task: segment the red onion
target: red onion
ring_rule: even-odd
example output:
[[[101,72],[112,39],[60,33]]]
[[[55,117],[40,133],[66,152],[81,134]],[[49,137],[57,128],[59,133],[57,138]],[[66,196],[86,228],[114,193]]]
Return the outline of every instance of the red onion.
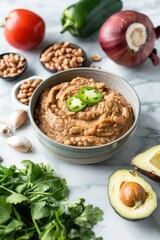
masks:
[[[102,48],[107,55],[111,59],[118,64],[126,66],[131,67],[138,65],[144,62],[147,58],[151,59],[154,65],[156,65],[159,63],[159,59],[156,54],[156,49],[154,49],[155,40],[160,36],[160,27],[154,28],[154,27],[150,19],[145,15],[135,11],[121,11],[110,16],[101,27],[99,33],[99,42]]]

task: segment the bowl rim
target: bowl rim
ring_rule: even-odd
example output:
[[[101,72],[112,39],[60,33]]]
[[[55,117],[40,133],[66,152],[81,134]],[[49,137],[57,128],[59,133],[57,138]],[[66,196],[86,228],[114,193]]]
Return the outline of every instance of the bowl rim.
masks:
[[[2,59],[4,55],[12,54],[17,55],[24,58],[25,62],[25,65],[23,71],[15,76],[11,77],[6,77],[0,76],[0,78],[6,80],[10,81],[11,80],[15,80],[19,78],[19,77],[23,75],[23,73],[27,70],[28,66],[28,62],[25,56],[20,53],[12,52],[7,52],[0,54],[0,59]]]
[[[47,71],[51,73],[59,73],[57,72],[59,71],[54,70],[52,70],[46,67],[40,60],[41,56],[47,49],[55,44],[61,44],[67,41],[62,41],[60,42],[54,42],[45,47],[42,51],[39,56],[39,61],[42,67]],[[83,66],[86,64],[87,60],[87,55],[83,48],[78,45],[71,42],[70,43],[70,44],[78,48],[81,48],[83,53],[84,60],[83,62]],[[60,71],[59,72],[63,71],[64,71],[66,70],[62,70]],[[72,69],[71,67],[70,69]]]
[[[105,71],[101,69],[97,69],[86,67],[81,67],[77,68],[76,68],[60,71],[62,72],[58,72],[46,79],[41,84],[41,86],[38,86],[35,90],[29,103],[28,109],[29,117],[30,121],[34,128],[34,130],[35,130],[51,143],[53,143],[58,146],[65,147],[65,148],[73,150],[74,149],[82,150],[97,149],[106,147],[110,146],[119,142],[125,141],[125,139],[126,137],[131,135],[134,130],[136,129],[139,118],[140,118],[141,106],[139,97],[137,93],[131,85],[130,83],[129,83],[121,77],[117,75],[107,71]],[[137,113],[137,115],[132,126],[131,127],[127,132],[117,139],[111,142],[104,144],[96,146],[88,146],[86,147],[74,146],[61,143],[49,137],[40,130],[35,122],[33,117],[32,114],[32,110],[31,108],[33,100],[36,95],[39,88],[40,87],[42,88],[46,81],[54,77],[55,76],[60,75],[66,72],[71,71],[77,71],[77,70],[81,71],[85,70],[85,71],[89,70],[90,71],[99,71],[112,77],[118,78],[120,80],[125,84],[128,85],[128,86],[134,95],[135,99],[137,100],[138,106],[136,106],[138,110]],[[39,95],[42,93],[39,93],[38,96],[39,98]]]
[[[22,103],[17,99],[16,94],[20,86],[24,81],[31,80],[36,80],[38,78],[42,79],[42,83],[44,80],[44,78],[40,76],[36,75],[33,75],[33,76],[22,79],[24,80],[19,81],[12,87],[11,92],[11,99],[13,102],[15,104],[19,107],[23,108],[24,110],[28,110],[29,106],[30,105],[26,105]]]

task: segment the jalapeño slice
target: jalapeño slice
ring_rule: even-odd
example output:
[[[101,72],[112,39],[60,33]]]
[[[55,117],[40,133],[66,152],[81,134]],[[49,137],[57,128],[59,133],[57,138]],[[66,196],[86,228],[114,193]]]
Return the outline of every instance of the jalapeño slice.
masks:
[[[103,96],[102,95],[98,90],[98,89],[88,86],[87,86],[80,88],[78,95],[81,101],[89,105],[94,105],[100,102]]]
[[[67,107],[69,111],[76,112],[81,111],[85,109],[87,105],[79,99],[78,95],[74,95],[68,99],[66,103],[67,105]]]

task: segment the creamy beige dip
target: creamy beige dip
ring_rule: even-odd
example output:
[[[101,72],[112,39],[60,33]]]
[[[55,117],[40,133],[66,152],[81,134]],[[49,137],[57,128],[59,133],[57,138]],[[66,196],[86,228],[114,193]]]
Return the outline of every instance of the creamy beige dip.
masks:
[[[109,88],[104,82],[97,82],[93,79],[89,79],[78,77],[71,81],[62,83],[58,85],[54,86],[50,89],[45,89],[42,94],[41,94],[35,109],[35,119],[36,123],[43,133],[45,133],[49,137],[61,143],[68,145],[87,147],[88,146],[96,146],[108,143],[113,141],[121,136],[127,132],[131,127],[134,121],[134,117],[131,105],[130,105],[122,95],[114,90]],[[90,86],[98,89],[103,95],[103,99],[96,105],[87,107],[84,111],[72,112],[67,109],[66,103],[67,99],[74,95],[78,92],[80,88],[86,86]]]

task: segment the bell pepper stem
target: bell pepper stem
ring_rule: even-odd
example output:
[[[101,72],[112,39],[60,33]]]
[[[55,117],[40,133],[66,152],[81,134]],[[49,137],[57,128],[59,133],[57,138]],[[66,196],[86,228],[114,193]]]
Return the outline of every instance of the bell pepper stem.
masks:
[[[69,19],[66,19],[65,24],[64,24],[62,29],[60,33],[64,33],[69,27],[73,26],[73,22]]]

